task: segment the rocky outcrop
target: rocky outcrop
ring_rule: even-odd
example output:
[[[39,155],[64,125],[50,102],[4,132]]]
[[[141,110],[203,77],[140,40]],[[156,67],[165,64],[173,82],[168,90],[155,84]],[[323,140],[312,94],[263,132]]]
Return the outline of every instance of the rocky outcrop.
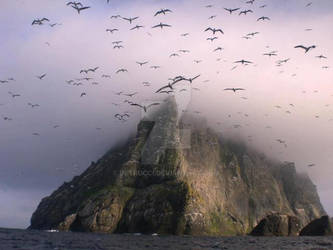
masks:
[[[184,115],[179,122],[175,100],[171,98],[155,113],[148,116],[139,123],[136,137],[124,145],[109,151],[99,160],[91,165],[83,174],[64,184],[48,197],[44,198],[32,216],[30,229],[56,229],[77,231],[119,233],[129,232],[204,235],[241,235],[249,233],[268,213],[275,212],[298,217],[302,228],[312,220],[325,214],[318,197],[315,186],[307,176],[296,173],[295,165],[271,161],[240,143],[234,143],[226,140],[206,126],[202,120],[198,122]]]
[[[321,218],[313,220],[306,226],[301,230],[300,235],[301,236],[329,236],[333,235],[333,227],[331,219],[327,216],[322,216]]]
[[[272,213],[274,214],[270,214],[260,221],[258,225],[251,231],[250,235],[255,236],[297,236],[301,228],[301,224],[300,220],[296,217],[294,216],[284,215],[277,213]]]

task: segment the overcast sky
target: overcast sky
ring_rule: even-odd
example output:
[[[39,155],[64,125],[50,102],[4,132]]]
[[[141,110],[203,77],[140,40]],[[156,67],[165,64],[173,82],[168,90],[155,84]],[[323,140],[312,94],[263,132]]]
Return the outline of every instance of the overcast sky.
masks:
[[[167,95],[153,93],[168,82],[168,78],[183,75],[187,77],[202,75],[191,84],[177,85],[176,98],[187,105],[188,112],[199,111],[216,130],[222,132],[225,136],[241,138],[250,146],[260,149],[269,156],[284,161],[294,161],[299,171],[307,172],[317,186],[322,201],[328,214],[333,215],[332,185],[333,173],[333,32],[333,2],[329,0],[313,0],[311,5],[305,7],[311,1],[297,0],[256,0],[252,6],[244,0],[186,0],[182,1],[150,0],[112,1],[108,5],[105,0],[82,0],[83,5],[92,7],[79,14],[63,0],[0,0],[0,82],[0,127],[0,200],[0,227],[24,228],[28,226],[31,215],[42,198],[49,194],[64,182],[81,173],[115,144],[126,139],[134,133],[142,111],[123,102],[126,98],[138,103],[161,100]],[[122,122],[114,118],[115,113],[130,111],[131,116],[127,122]],[[254,12],[239,16],[239,10],[231,15],[223,8],[250,9]],[[112,14],[124,17],[140,17],[131,24],[122,18],[111,19]],[[31,25],[33,20],[45,17],[51,20],[43,25]],[[203,31],[208,27],[223,29],[224,35]],[[294,49],[296,45],[317,46],[305,54],[303,49]],[[170,8],[172,13],[153,16],[160,8]],[[80,69],[99,67],[95,73],[80,74]],[[161,22],[169,24],[173,27],[161,29],[151,27]],[[222,90],[229,87],[238,87],[246,89],[235,93]],[[234,62],[243,59],[254,62],[248,66],[238,65]],[[132,98],[114,93],[121,91],[127,93],[140,92]],[[112,42],[122,40],[122,49],[114,49]],[[84,83],[80,87],[65,82],[72,79]],[[251,39],[242,38],[252,32],[260,32]],[[291,59],[278,68],[276,61]],[[269,21],[256,21],[261,16],[270,17]],[[276,50],[276,57],[262,55]],[[116,74],[117,69],[126,68],[128,72]],[[136,25],[143,25],[141,30],[129,30]],[[205,39],[216,35],[218,39],[212,42]],[[136,61],[149,62],[141,68]],[[112,34],[105,30],[114,28],[119,29]],[[285,140],[287,147],[279,143],[277,139]],[[42,81],[35,77],[46,73]],[[324,55],[328,59],[318,59],[318,55]],[[21,95],[13,98],[9,92]],[[90,77],[90,81],[76,79]],[[142,82],[149,82],[151,86],[144,86]],[[180,57],[169,57],[176,52]],[[33,108],[28,103],[41,105]],[[218,46],[224,49],[213,52]],[[112,78],[102,78],[103,73]],[[178,50],[190,50],[184,54]],[[156,64],[160,69],[151,69]],[[187,91],[179,92],[184,87]]]

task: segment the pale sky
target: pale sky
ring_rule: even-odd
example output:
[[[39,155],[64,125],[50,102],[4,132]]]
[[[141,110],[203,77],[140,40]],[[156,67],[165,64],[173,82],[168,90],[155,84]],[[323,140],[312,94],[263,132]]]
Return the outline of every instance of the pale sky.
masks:
[[[252,146],[281,161],[294,161],[299,171],[307,172],[317,187],[322,202],[328,214],[333,215],[333,167],[333,28],[333,2],[329,0],[313,0],[311,5],[305,7],[311,1],[295,0],[256,0],[252,6],[244,0],[180,1],[152,0],[130,1],[82,0],[82,5],[92,7],[82,11],[80,15],[63,0],[0,0],[0,81],[6,81],[12,77],[16,80],[0,83],[0,200],[0,227],[28,227],[31,215],[42,198],[49,194],[64,182],[79,174],[106,152],[110,147],[132,135],[141,116],[141,110],[122,102],[131,97],[114,95],[120,91],[127,93],[140,92],[130,100],[139,103],[151,100],[162,100],[166,95],[153,93],[168,82],[168,78],[183,75],[187,77],[201,76],[192,83],[192,87],[200,90],[190,89],[189,84],[180,85],[177,90],[187,88],[186,92],[177,92],[176,97],[186,103],[189,112],[200,111],[210,125],[227,137],[242,139]],[[80,69],[99,67],[96,72],[87,74],[94,80],[81,82],[85,85],[77,86],[66,84],[67,80],[87,77]],[[203,32],[208,27],[223,29],[224,34],[215,34],[219,38],[213,42],[205,40],[214,36],[211,32]],[[114,118],[115,113],[130,111],[132,117],[126,122],[121,122]],[[113,14],[125,17],[140,17],[131,24],[123,19],[109,19]],[[240,59],[250,60],[253,64],[232,69]],[[33,20],[45,17],[51,20],[43,25],[31,25]],[[153,16],[160,8],[170,8],[172,12],[165,15]],[[157,29],[150,28],[160,22],[171,24],[171,28]],[[317,46],[305,54],[303,49],[294,49],[296,45]],[[231,87],[238,87],[246,89],[235,93],[222,90]],[[122,40],[123,49],[114,49],[112,42]],[[277,68],[276,61],[290,58],[289,61]],[[239,10],[250,9],[254,12],[239,16]],[[241,38],[252,32],[260,32],[251,39]],[[231,15],[223,8],[241,8]],[[147,65],[140,67],[135,61],[149,61]],[[270,21],[256,21],[261,16],[270,17]],[[114,73],[121,68],[127,68],[127,73]],[[275,56],[269,57],[262,54],[277,51]],[[287,148],[280,144],[277,139],[286,140]],[[136,25],[145,26],[139,30],[129,30]],[[120,30],[110,34],[105,30],[114,28]],[[45,77],[41,81],[36,76],[45,73]],[[109,74],[112,78],[101,78],[103,74]],[[150,87],[144,86],[141,82],[150,82]],[[328,59],[318,59],[318,55],[324,55]],[[150,67],[155,65],[162,67],[155,70]],[[14,98],[8,92],[21,95]],[[32,108],[28,103],[41,105]],[[180,57],[169,57],[176,52]],[[212,52],[222,46],[222,51]],[[184,54],[178,50],[190,50]],[[197,65],[193,60],[202,60]],[[84,91],[87,96],[79,97]],[[253,142],[247,141],[250,135]],[[54,23],[62,24],[50,27]]]

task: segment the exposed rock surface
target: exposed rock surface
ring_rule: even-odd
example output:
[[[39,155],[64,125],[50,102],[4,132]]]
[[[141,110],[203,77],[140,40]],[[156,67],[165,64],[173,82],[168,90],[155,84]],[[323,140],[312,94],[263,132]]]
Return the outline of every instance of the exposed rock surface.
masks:
[[[322,216],[321,218],[313,220],[306,226],[301,230],[300,235],[301,236],[328,236],[333,235],[333,227],[331,219],[327,216]]]
[[[242,235],[251,232],[263,217],[272,212],[297,216],[302,227],[312,220],[325,214],[319,199],[315,186],[307,176],[298,174],[293,164],[284,164],[269,160],[240,144],[228,142],[201,122],[199,127],[185,117],[178,123],[176,102],[170,98],[157,112],[139,123],[136,137],[123,146],[111,150],[79,176],[75,177],[70,183],[65,183],[57,190],[42,200],[31,219],[31,229],[55,229],[77,231],[118,233],[131,232],[171,234],[214,235]]]
[[[260,221],[258,225],[254,228],[250,234],[253,236],[297,236],[301,228],[301,223],[299,219],[298,218],[294,216],[284,215],[277,213],[273,213],[275,214],[270,214]]]

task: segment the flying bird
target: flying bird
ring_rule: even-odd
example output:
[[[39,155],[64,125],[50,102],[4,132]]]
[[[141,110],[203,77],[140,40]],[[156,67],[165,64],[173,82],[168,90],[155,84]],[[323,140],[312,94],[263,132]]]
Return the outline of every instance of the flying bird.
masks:
[[[217,39],[219,38],[217,37],[213,37],[205,39],[208,40],[212,42]]]
[[[236,8],[232,9],[228,8],[223,8],[231,14],[236,11],[240,9],[241,8]]]
[[[154,65],[149,68],[156,69],[160,68],[160,66],[156,66]]]
[[[234,91],[232,92],[236,93],[236,91],[246,90],[242,88],[226,88],[223,90],[228,91]]]
[[[57,25],[63,25],[59,23],[52,23],[54,24],[49,24],[50,27],[53,27]]]
[[[314,45],[307,47],[302,45],[298,45],[293,48],[300,48],[305,50],[305,54],[306,53],[310,50],[316,48],[316,46]]]
[[[252,64],[253,62],[242,59],[243,60],[235,61],[234,63],[248,64]]]
[[[316,56],[316,58],[323,59],[327,59],[327,57],[322,55],[318,55],[320,56]]]
[[[167,24],[165,24],[161,22],[161,23],[154,26],[151,28],[156,28],[161,27],[159,28],[163,29],[163,27],[171,27],[171,25]]]
[[[146,62],[135,62],[138,64],[141,66],[142,66],[148,63],[148,61],[144,61]]]
[[[41,80],[46,76],[46,72],[45,74],[43,74],[40,76],[36,76],[36,77]]]
[[[8,121],[12,121],[12,118],[6,116],[2,116],[3,120]]]
[[[169,56],[170,57],[179,57],[179,54],[175,53],[174,53]]]
[[[99,67],[95,67],[95,68],[88,69],[84,69],[80,71],[80,73],[84,73],[83,72],[87,74],[90,72],[95,72],[98,68],[99,70]]]
[[[106,32],[110,32],[111,34],[116,31],[120,31],[116,28],[112,29],[106,29]]]
[[[9,91],[8,94],[10,94],[12,97],[13,98],[22,96],[20,94],[16,94]]]
[[[124,72],[128,72],[128,70],[123,68],[118,70],[117,69],[116,74],[117,74],[121,72],[124,73]]]
[[[173,12],[169,9],[162,9],[158,11],[157,11],[154,16],[161,15],[159,14],[164,14],[164,15],[168,13],[169,12]]]
[[[223,29],[217,29],[209,27],[206,29],[205,28],[205,32],[208,31],[212,31],[214,36],[216,34],[214,33],[221,32],[219,33],[223,34],[225,33],[221,30]]]
[[[263,21],[268,20],[272,20],[268,17],[264,16],[261,17],[256,20],[258,21],[262,20]]]
[[[68,5],[75,6],[79,6],[83,7],[82,3],[78,2],[69,2],[65,5],[70,6]]]
[[[132,97],[137,94],[139,93],[137,92],[133,92],[135,93],[123,94],[125,96]]]
[[[286,142],[284,140],[278,139],[276,141],[282,144],[285,144]]]
[[[291,59],[289,58],[286,59],[277,61],[278,64],[286,63]]]
[[[49,22],[50,20],[46,18],[40,18],[42,19],[37,19],[33,20],[32,24],[30,25],[43,25],[45,21]]]
[[[253,13],[253,11],[249,9],[248,10],[240,11],[239,15],[243,15],[241,14],[247,15],[247,13]]]
[[[84,10],[91,8],[88,6],[83,7],[73,6],[72,4],[72,9],[73,7],[76,11],[77,9],[77,11],[79,15],[81,11]]]
[[[270,53],[265,53],[262,55],[266,55],[270,57],[272,56],[276,56],[278,55],[274,52],[268,52]]]
[[[152,107],[153,106],[160,105],[160,103],[153,103],[146,106],[145,105],[141,105],[136,103],[133,103],[129,105],[136,106],[137,106],[143,109],[145,113],[146,111],[147,113],[148,108]]]
[[[259,34],[259,32],[251,32],[253,33],[248,33],[247,36],[256,36],[254,35]]]
[[[33,108],[36,107],[40,107],[40,105],[39,104],[35,104],[29,103],[27,104]]]
[[[130,29],[131,30],[139,29],[145,27],[141,25],[136,25],[136,26]]]
[[[135,20],[139,18],[140,17],[126,18],[123,17],[122,19],[129,21],[130,24]]]
[[[123,41],[115,41],[111,43],[113,44],[120,45],[118,44],[123,43]]]
[[[110,17],[110,19],[114,19],[121,18],[121,16],[119,15],[114,15]]]
[[[213,52],[220,51],[224,50],[223,49],[222,47],[217,47],[216,50],[215,48]]]
[[[148,86],[152,85],[148,82],[142,82],[143,85],[148,87]]]

